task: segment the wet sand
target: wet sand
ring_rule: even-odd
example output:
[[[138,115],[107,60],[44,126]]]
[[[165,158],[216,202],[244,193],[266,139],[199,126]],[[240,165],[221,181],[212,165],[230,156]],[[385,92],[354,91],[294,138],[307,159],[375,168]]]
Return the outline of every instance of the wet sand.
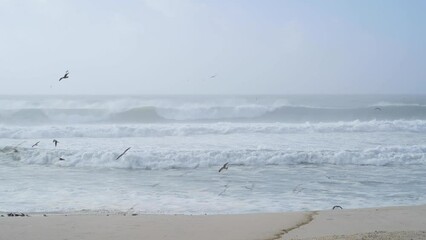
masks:
[[[92,239],[96,240],[123,239],[160,239],[164,240],[173,239],[199,240],[204,239],[260,240],[287,239],[320,239],[324,240],[341,239],[426,239],[426,205],[416,206],[361,209],[351,209],[303,212],[252,214],[228,215],[148,215],[116,214],[112,215],[102,214],[78,214],[74,213],[50,214],[29,214],[29,217],[8,217],[3,213],[4,217],[0,217],[0,239],[4,240],[15,239],[43,239],[47,240],[68,239]]]

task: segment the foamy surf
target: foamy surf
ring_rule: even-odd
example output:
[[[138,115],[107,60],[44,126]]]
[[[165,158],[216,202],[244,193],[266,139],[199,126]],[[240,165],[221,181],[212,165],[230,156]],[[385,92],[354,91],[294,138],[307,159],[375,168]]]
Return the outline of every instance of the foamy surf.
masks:
[[[398,166],[415,165],[426,166],[426,145],[416,145],[414,146],[390,146],[365,149],[345,150],[319,150],[267,149],[229,149],[225,150],[215,149],[195,150],[185,149],[181,150],[159,149],[148,149],[133,147],[131,151],[117,162],[116,158],[119,154],[119,150],[115,151],[101,150],[40,149],[28,148],[13,148],[8,146],[0,149],[3,161],[18,161],[23,164],[33,164],[51,166],[91,168],[109,168],[155,170],[180,169],[190,169],[216,167],[232,159],[231,164],[240,167],[250,166],[255,167],[264,167],[268,165],[301,165],[305,164],[320,165],[328,164],[333,165],[349,165]],[[63,158],[67,161],[59,161],[59,157]],[[14,153],[14,149],[19,150]]]
[[[112,138],[135,137],[155,137],[174,136],[215,135],[238,134],[248,134],[252,133],[267,134],[306,133],[330,133],[337,132],[344,133],[401,132],[426,133],[426,120],[404,120],[382,121],[377,120],[367,121],[361,121],[357,120],[348,122],[327,122],[313,123],[309,122],[299,123],[234,123],[230,122],[206,123],[179,123],[157,124],[107,124],[57,125],[16,126],[6,125],[0,125],[0,138],[20,139],[33,138]]]
[[[425,203],[426,167],[426,98],[421,96],[160,96],[141,97],[137,96],[2,96],[0,100],[0,192],[6,193],[0,199],[2,211],[113,211],[125,211],[134,205],[133,211],[145,213],[235,213],[327,209],[336,203],[346,208]],[[219,173],[219,168],[229,161],[229,168]],[[130,146],[130,151],[117,160],[120,154]],[[52,139],[60,141],[55,148]]]

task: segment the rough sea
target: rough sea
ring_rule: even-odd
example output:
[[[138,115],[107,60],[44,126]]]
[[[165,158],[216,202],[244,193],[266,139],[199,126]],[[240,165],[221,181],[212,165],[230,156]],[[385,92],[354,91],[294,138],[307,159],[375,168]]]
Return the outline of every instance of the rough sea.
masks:
[[[242,96],[0,96],[0,212],[126,212],[172,214],[217,214],[273,212],[330,209],[336,204],[346,208],[355,208],[426,204],[426,95],[346,95]],[[228,162],[229,168],[219,173],[219,169]],[[116,159],[127,147],[131,147],[121,158]],[[53,138],[59,142],[55,148]]]

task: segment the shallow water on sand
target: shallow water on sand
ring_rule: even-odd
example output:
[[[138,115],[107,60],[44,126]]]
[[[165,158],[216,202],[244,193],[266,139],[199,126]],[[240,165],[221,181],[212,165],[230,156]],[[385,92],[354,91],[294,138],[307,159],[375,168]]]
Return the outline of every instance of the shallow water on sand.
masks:
[[[178,213],[197,214],[267,212],[328,209],[335,205],[350,208],[421,204],[426,204],[426,117],[425,97],[333,97],[327,97],[320,101],[318,96],[302,98],[268,97],[213,97],[206,98],[160,97],[142,98],[116,97],[112,99],[105,97],[68,97],[60,100],[64,107],[59,109],[40,97],[0,97],[0,151],[0,211],[42,212],[73,211],[129,211],[147,213]],[[38,124],[30,125],[26,119],[34,114]],[[219,173],[218,169],[229,161],[229,169]],[[117,161],[116,157],[128,147],[132,148]],[[58,146],[53,146],[52,139],[60,140]],[[38,140],[40,145],[31,147]],[[322,117],[315,116],[318,110]],[[377,105],[382,110],[374,110]],[[153,119],[152,107],[156,115]]]
[[[19,147],[19,153],[8,153],[2,156],[0,171],[1,183],[0,187],[2,211],[78,211],[82,210],[99,211],[125,211],[130,208],[137,212],[156,213],[231,213],[264,212],[327,209],[336,204],[346,208],[417,204],[425,202],[426,167],[423,163],[425,148],[412,149],[414,142],[424,141],[423,137],[406,137],[403,147],[388,147],[387,142],[395,141],[386,136],[375,136],[371,134],[358,138],[335,133],[334,137],[309,134],[312,142],[299,143],[306,137],[293,135],[282,137],[263,136],[262,147],[254,147],[261,136],[257,135],[240,142],[241,136],[225,136],[212,143],[212,136],[206,137],[167,139],[162,140],[126,138],[115,141],[108,139],[61,139],[60,144],[67,144],[66,148],[40,145],[38,149]],[[114,159],[125,147],[133,144],[132,149],[118,161]],[[218,174],[218,170],[224,162],[230,162],[229,169]],[[372,142],[380,141],[383,146],[367,148]],[[60,155],[66,161],[58,161]],[[106,154],[105,146],[111,147]]]

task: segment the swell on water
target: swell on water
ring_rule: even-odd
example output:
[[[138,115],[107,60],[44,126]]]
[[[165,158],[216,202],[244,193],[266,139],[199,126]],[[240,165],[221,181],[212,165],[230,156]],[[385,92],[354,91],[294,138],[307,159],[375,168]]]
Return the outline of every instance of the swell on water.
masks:
[[[251,104],[253,105],[229,106],[202,106],[186,108],[179,107],[175,108],[166,108],[151,106],[139,107],[119,110],[103,109],[39,109],[39,108],[7,110],[0,110],[0,124],[22,124],[39,125],[46,124],[119,123],[148,123],[171,122],[218,122],[222,121],[233,122],[326,122],[351,121],[358,120],[362,121],[379,120],[426,120],[426,106],[418,105],[395,105],[378,107],[348,108],[327,108],[296,106],[285,106],[269,107]]]

